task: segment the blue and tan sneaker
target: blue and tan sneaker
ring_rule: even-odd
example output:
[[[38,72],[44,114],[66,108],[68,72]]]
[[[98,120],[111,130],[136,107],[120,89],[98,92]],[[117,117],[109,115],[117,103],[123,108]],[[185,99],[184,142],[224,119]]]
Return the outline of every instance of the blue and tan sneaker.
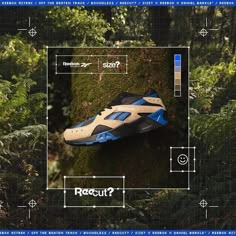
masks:
[[[116,97],[104,110],[95,116],[83,122],[77,124],[72,127],[65,130],[64,137],[66,143],[72,145],[91,145],[106,142],[110,140],[115,140],[138,133],[144,133],[162,126],[166,126],[168,122],[165,117],[166,109],[157,92],[150,88],[144,95],[138,95],[126,92],[123,92]]]

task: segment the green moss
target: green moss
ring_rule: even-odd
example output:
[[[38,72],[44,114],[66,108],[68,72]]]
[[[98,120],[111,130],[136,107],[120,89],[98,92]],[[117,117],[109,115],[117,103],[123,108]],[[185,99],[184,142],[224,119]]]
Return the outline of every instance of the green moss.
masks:
[[[73,54],[94,55],[109,54],[124,55],[128,54],[128,74],[110,75],[105,74],[95,75],[89,75],[73,74],[72,81],[72,91],[73,95],[72,110],[72,119],[75,121],[83,121],[85,118],[93,116],[101,110],[115,97],[121,92],[125,91],[142,94],[149,88],[153,88],[158,91],[164,102],[169,114],[170,125],[147,134],[135,136],[118,141],[102,145],[74,148],[75,162],[72,169],[75,175],[124,175],[128,178],[126,187],[149,187],[164,186],[172,178],[169,174],[169,143],[173,141],[174,146],[178,139],[173,131],[176,127],[176,117],[177,103],[173,96],[173,77],[170,76],[170,69],[168,49],[157,49],[159,51],[147,49],[126,49],[122,48],[118,49],[91,49],[76,49]],[[178,184],[178,179],[173,182]]]
[[[74,165],[74,171],[79,175],[109,175],[107,176],[118,175],[122,176],[124,175],[128,175],[130,184],[126,187],[144,186],[142,187],[149,186],[158,181],[160,185],[165,175],[165,179],[168,176],[165,173],[167,168],[165,160],[161,158],[161,152],[159,158],[156,154],[155,150],[144,144],[146,138],[145,135],[141,135],[138,137],[133,137],[122,140],[115,142],[102,145],[98,145],[94,147],[82,147],[77,150],[75,148],[75,154],[78,159]],[[137,173],[139,176],[143,176],[146,178],[137,178]],[[154,165],[157,168],[153,168]]]

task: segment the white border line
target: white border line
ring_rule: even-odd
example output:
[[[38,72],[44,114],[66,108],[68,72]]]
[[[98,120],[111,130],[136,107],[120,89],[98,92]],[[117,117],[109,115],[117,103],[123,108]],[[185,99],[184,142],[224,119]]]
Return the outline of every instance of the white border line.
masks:
[[[125,186],[125,176],[123,176],[123,186],[122,190],[123,196],[123,203],[122,201],[123,205],[122,207],[125,208],[125,191],[126,193]]]
[[[147,48],[145,49],[151,48],[155,49],[156,48],[171,48],[175,49],[175,48],[179,49],[186,48],[190,49],[190,46],[164,46],[148,47],[129,47],[131,46],[125,47],[106,47],[102,46],[98,47],[100,46],[91,47],[93,46],[89,47],[73,46],[49,46],[47,45],[48,48],[54,48],[65,49],[69,48],[68,49],[72,48],[89,49],[133,49],[137,48],[141,49],[142,48]]]
[[[125,188],[125,190],[138,190],[142,191],[157,190],[189,190],[188,187],[172,187],[166,188],[168,187],[161,187],[163,188],[159,187],[161,188]],[[62,191],[65,189],[63,188],[47,188],[47,190],[54,191],[52,190],[57,191]]]
[[[123,176],[65,176],[64,178],[68,179],[71,178],[94,178],[92,179],[100,178],[104,178],[102,179],[109,178],[113,178],[111,179],[115,178],[113,179],[118,178],[122,179],[125,177]]]
[[[47,127],[46,128],[47,132],[46,149],[46,175],[47,175],[46,178],[46,190],[50,189],[48,188],[49,184],[48,171],[48,60],[49,62],[48,57],[48,46],[46,46],[46,55],[47,53],[46,60],[46,84],[47,82],[46,87],[47,98],[46,109],[46,123]]]
[[[55,48],[62,49],[69,49],[73,48],[84,49],[140,49],[144,48],[149,49],[187,49],[188,51],[188,76],[187,74],[188,82],[188,117],[190,117],[190,98],[189,100],[190,93],[189,89],[190,85],[190,46],[165,46],[159,47],[161,46],[151,47],[86,47],[58,46],[46,46],[47,50],[46,70],[46,74],[47,86],[46,84],[47,90],[47,95],[48,93],[48,49],[57,49]],[[180,188],[176,187],[172,187],[152,188],[125,188],[125,190],[142,190],[140,191],[147,190],[190,190],[190,186],[186,187],[182,187]],[[65,189],[63,188],[49,188],[48,183],[49,183],[48,178],[48,131],[47,133],[47,148],[46,152],[47,160],[47,172],[46,170],[47,176],[47,183],[46,190],[58,190],[60,191]],[[190,119],[188,119],[188,144],[190,147]],[[47,112],[47,132],[48,130],[48,109]],[[190,183],[190,172],[188,172],[188,177]],[[47,107],[48,105],[48,96],[47,98]]]
[[[188,62],[188,94],[187,92],[188,100],[188,115],[187,119],[188,125],[188,147],[192,146],[190,144],[190,46],[188,49],[188,60],[187,58]],[[190,170],[188,167],[189,172],[188,170],[188,190],[190,190]],[[182,60],[182,55],[181,58]]]
[[[190,173],[189,175],[190,171],[190,150],[188,147],[187,151],[188,149],[188,158],[187,156],[188,160],[188,164],[187,162],[188,166],[188,188],[190,191]]]
[[[110,55],[111,54],[103,55],[105,54],[101,55],[93,54],[89,55],[91,54],[87,55],[89,54],[85,55],[81,54],[82,55],[78,54],[74,55],[70,54],[72,55],[57,54],[55,54],[59,57],[65,57],[63,56],[68,57],[73,57],[71,56],[75,57],[73,56],[82,57],[103,57],[101,56],[108,57],[125,57],[128,55],[116,55],[118,54]]]

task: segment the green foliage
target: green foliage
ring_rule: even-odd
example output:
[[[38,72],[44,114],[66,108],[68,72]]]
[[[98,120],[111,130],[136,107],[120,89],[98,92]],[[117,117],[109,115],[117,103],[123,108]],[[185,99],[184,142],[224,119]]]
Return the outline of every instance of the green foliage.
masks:
[[[0,110],[1,114],[0,119],[0,126],[4,128],[0,132],[1,133],[5,134],[14,130],[30,124],[36,124],[43,120],[42,115],[45,109],[45,105],[46,95],[37,89],[37,83],[44,72],[43,66],[45,61],[45,50],[41,50],[37,51],[32,44],[28,44],[25,40],[17,36],[13,37],[5,36],[1,38],[2,40],[2,49],[0,49],[0,62],[3,66],[0,70],[1,75],[0,86]],[[37,90],[37,92],[33,92],[33,90]]]
[[[226,157],[226,153],[224,153],[224,148],[227,143],[232,141],[236,139],[236,135],[233,131],[236,126],[236,100],[230,100],[226,106],[222,107],[219,113],[215,113],[202,115],[196,115],[192,116],[191,123],[191,128],[192,126],[191,132],[192,136],[197,139],[202,141],[207,147],[209,155],[214,155],[218,156],[222,154]]]
[[[45,144],[46,133],[47,129],[46,130],[46,125],[35,125],[31,126],[24,127],[20,130],[16,130],[8,134],[4,135],[0,137],[0,147],[1,145],[0,154],[0,163],[2,164],[6,163],[10,165],[18,161],[22,162],[23,161],[28,161],[32,159],[33,158],[32,153],[37,152],[39,152],[41,147]]]
[[[0,50],[0,116],[0,164],[2,172],[0,190],[0,195],[10,206],[12,199],[6,199],[8,189],[3,186],[9,186],[10,191],[17,191],[25,196],[29,195],[29,192],[34,193],[33,188],[38,189],[35,186],[41,186],[40,180],[31,179],[41,174],[41,168],[42,162],[45,158],[45,144],[47,129],[45,123],[45,105],[46,96],[40,85],[42,79],[42,75],[45,75],[45,50],[38,50],[31,44],[19,36],[4,36],[0,38],[2,43]],[[15,181],[18,181],[17,188],[15,187]],[[33,182],[37,184],[32,187]]]
[[[191,106],[196,109],[200,112],[204,112],[204,113],[212,111],[212,105],[216,97],[226,93],[223,92],[227,91],[226,101],[227,103],[227,97],[229,98],[229,92],[228,94],[229,89],[233,84],[236,85],[235,81],[236,79],[236,56],[234,56],[230,62],[226,62],[222,61],[214,65],[210,65],[206,63],[206,64],[198,67],[192,70],[191,75],[191,98],[192,98],[191,102]]]
[[[77,43],[84,46],[87,45],[97,45],[101,44],[105,42],[104,34],[111,29],[109,24],[104,20],[100,14],[93,10],[88,12],[84,7],[77,7],[73,8],[67,7],[53,7],[48,13],[48,18],[52,20],[57,30],[61,30],[65,34],[69,35],[70,40],[76,39]]]
[[[0,110],[1,114],[0,119],[0,126],[5,128],[0,132],[5,133],[25,125],[32,123],[32,124],[37,122],[34,117],[41,116],[45,108],[45,100],[46,96],[42,93],[37,93],[31,94],[30,91],[31,87],[37,83],[31,79],[26,78],[22,75],[17,75],[19,76],[14,75],[11,82],[4,80],[0,80],[0,87],[1,89],[0,94],[3,94],[0,97]],[[31,115],[35,112],[34,116]]]
[[[113,28],[114,33],[112,37],[115,41],[119,41],[120,39],[125,40],[135,40],[150,41],[149,24],[149,11],[148,7],[116,7],[112,8],[112,22],[111,24]]]
[[[193,11],[191,7],[186,8],[184,7],[174,7],[176,8],[171,8],[169,12],[173,20],[172,21],[170,27],[171,30],[170,37],[171,42],[173,42],[173,45],[185,45],[185,46],[189,44],[190,38],[191,35],[193,30],[191,17],[193,13]],[[185,30],[182,29],[184,28]]]
[[[152,41],[147,41],[131,40],[122,40],[124,41],[119,41],[115,42],[115,45],[119,47],[154,47],[156,46],[154,42]]]
[[[41,60],[45,60],[45,50],[41,50],[37,51],[32,45],[28,43],[22,38],[18,36],[11,36],[7,35],[1,37],[0,60],[1,65],[0,70],[0,74],[6,79],[10,79],[13,75],[17,75],[21,74],[27,77],[29,76],[38,69],[38,66]]]
[[[126,18],[128,14],[128,7],[115,7],[117,8],[112,8],[112,24],[115,32],[117,32],[123,28],[124,26],[128,27],[127,26]]]

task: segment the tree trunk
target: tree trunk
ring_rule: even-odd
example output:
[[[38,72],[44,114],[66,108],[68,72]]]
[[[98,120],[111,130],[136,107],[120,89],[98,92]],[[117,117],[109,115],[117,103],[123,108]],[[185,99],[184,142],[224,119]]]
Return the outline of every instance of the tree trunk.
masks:
[[[163,46],[167,46],[169,41],[169,30],[171,19],[168,11],[168,7],[152,7],[150,8],[151,24],[151,38],[155,43],[155,44]]]

